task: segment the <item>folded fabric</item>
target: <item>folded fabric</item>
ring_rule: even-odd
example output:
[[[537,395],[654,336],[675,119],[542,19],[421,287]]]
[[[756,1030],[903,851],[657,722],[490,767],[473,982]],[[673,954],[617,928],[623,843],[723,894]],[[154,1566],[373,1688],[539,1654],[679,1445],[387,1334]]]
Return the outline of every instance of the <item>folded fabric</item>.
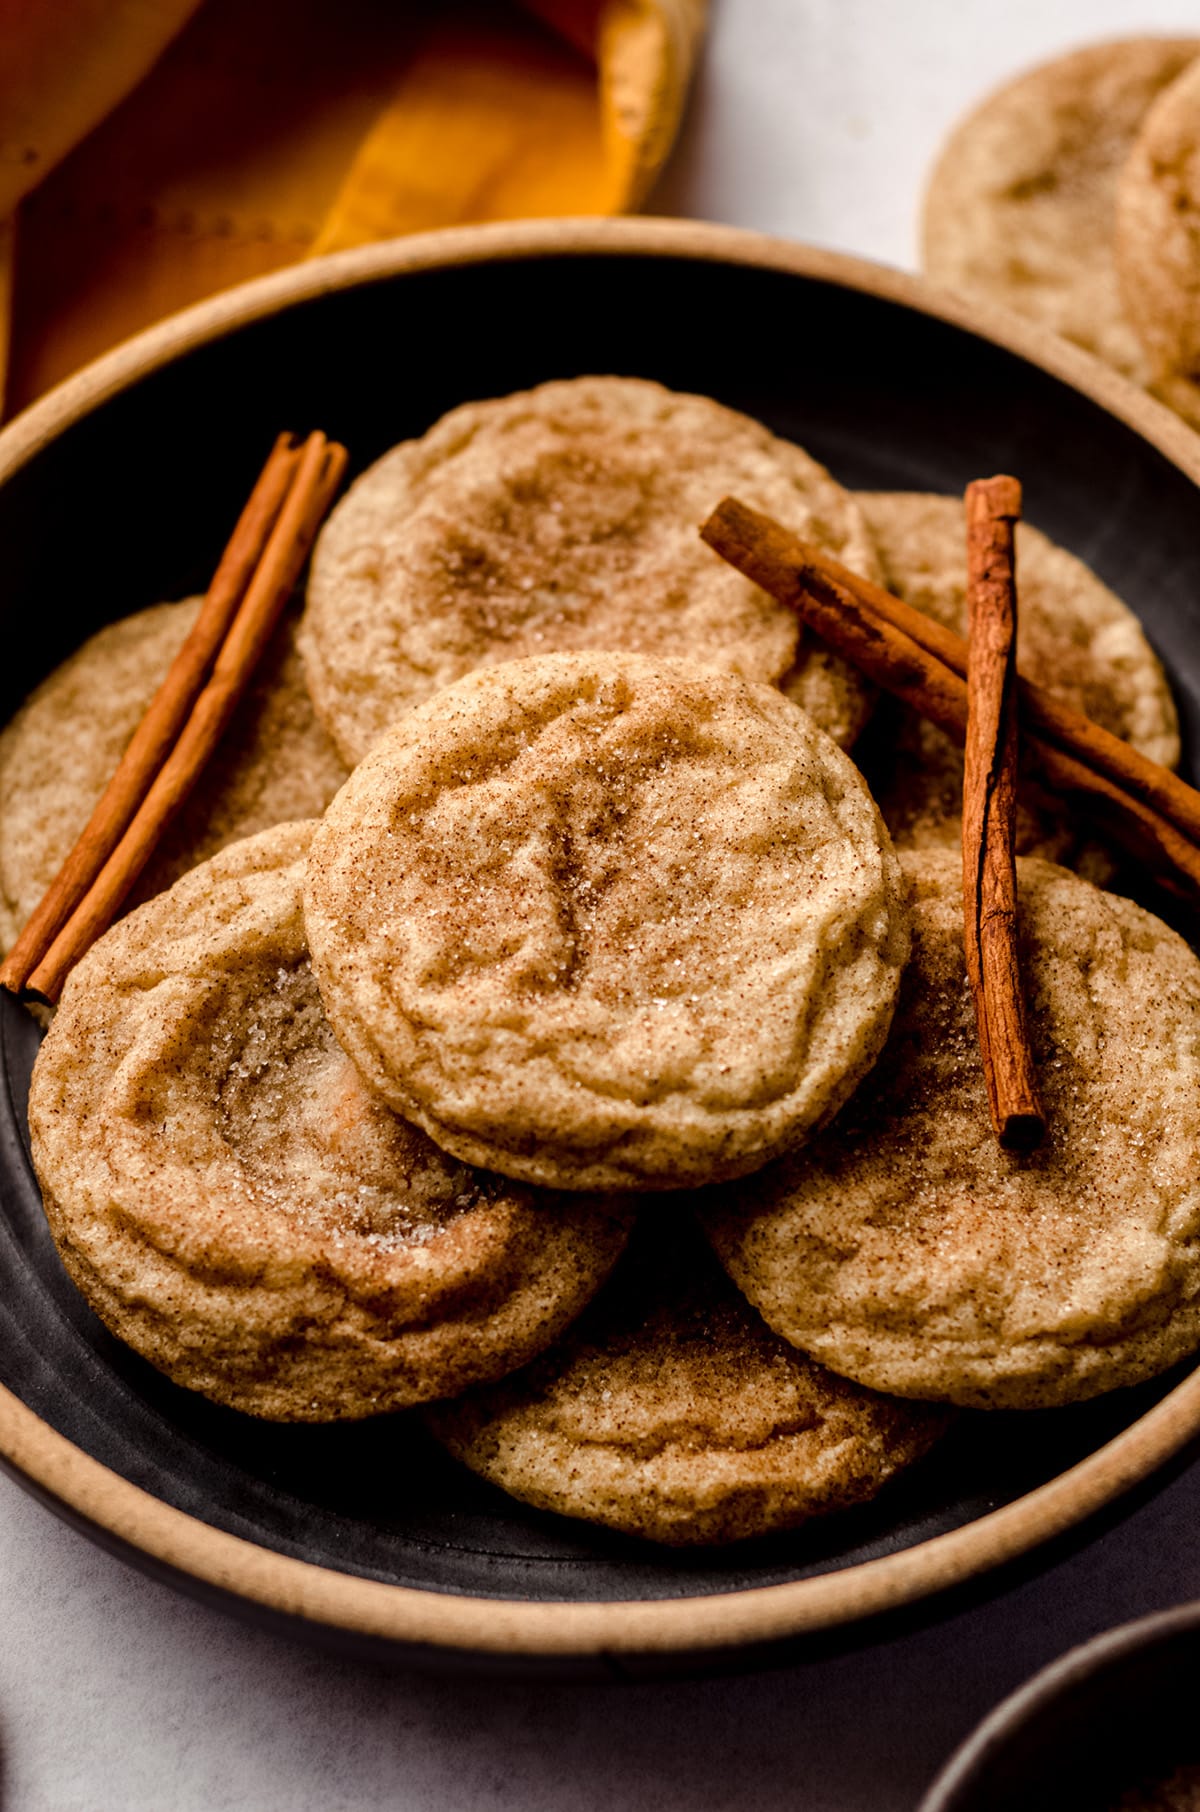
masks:
[[[620,212],[642,201],[675,136],[703,25],[706,0],[464,0],[462,4],[343,0],[47,0],[11,10],[0,28],[0,357],[7,340],[6,413],[11,413],[107,347],[176,308],[309,255],[438,225],[519,217]]]

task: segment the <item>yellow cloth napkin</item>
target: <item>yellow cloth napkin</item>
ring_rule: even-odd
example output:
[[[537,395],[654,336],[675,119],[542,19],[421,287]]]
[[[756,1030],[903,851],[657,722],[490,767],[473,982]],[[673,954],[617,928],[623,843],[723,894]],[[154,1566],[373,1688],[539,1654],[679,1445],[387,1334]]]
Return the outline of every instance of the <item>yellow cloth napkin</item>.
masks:
[[[639,204],[675,136],[704,23],[703,0],[216,0],[0,0],[0,370],[8,414],[106,348],[175,308],[303,257],[428,227],[536,215],[615,213]]]

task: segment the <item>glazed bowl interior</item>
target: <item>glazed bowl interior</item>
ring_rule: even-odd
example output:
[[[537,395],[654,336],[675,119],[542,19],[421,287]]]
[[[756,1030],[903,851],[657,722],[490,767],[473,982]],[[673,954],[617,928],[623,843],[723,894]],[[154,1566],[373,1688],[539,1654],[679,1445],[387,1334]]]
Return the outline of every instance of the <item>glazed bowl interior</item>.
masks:
[[[1023,478],[1028,518],[1090,563],[1142,618],[1172,675],[1190,757],[1200,716],[1200,461],[1183,431],[1173,458],[1169,419],[1114,378],[1067,382],[1047,341],[1040,364],[1002,324],[990,338],[911,279],[723,230],[650,222],[458,235],[301,268],[138,341],[0,435],[0,617],[10,657],[0,668],[0,716],[100,624],[151,603],[201,590],[275,433],[318,426],[349,446],[355,471],[459,402],[585,372],[633,374],[713,395],[804,444],[850,487],[959,491],[971,477],[1008,469]],[[8,998],[0,1002],[0,1387],[0,1456],[92,1533],[198,1591],[379,1647],[568,1658],[602,1671],[610,1659],[728,1650],[849,1624],[971,1578],[1067,1529],[1151,1472],[1200,1430],[1200,1377],[1191,1368],[1066,1412],[967,1418],[933,1456],[869,1507],[768,1541],[681,1556],[526,1510],[458,1470],[408,1423],[298,1428],[260,1426],[176,1389],[107,1334],[66,1281],[47,1233],[29,1160],[23,1108],[38,1030]],[[1093,368],[1063,354],[1074,378]],[[1128,410],[1106,407],[1106,383]]]

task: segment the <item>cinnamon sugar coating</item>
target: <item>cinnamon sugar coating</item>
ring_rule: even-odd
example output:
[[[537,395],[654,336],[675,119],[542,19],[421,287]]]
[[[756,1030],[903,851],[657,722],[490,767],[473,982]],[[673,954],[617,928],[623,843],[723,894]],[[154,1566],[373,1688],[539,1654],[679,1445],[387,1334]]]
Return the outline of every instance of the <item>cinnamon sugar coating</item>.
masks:
[[[942,148],[927,186],[923,222],[923,268],[939,284],[1004,305],[1060,333],[1140,382],[1149,375],[1147,358],[1120,304],[1113,248],[1117,185],[1122,167],[1151,103],[1200,52],[1200,38],[1145,37],[1089,45],[1028,70],[994,92],[954,127]]]
[[[744,1173],[797,1143],[840,1105],[882,1046],[908,944],[899,870],[872,800],[850,759],[776,690],[687,664],[604,653],[548,656],[477,671],[412,713],[365,759],[331,806],[313,844],[304,903],[315,971],[337,1035],[373,1087],[454,1155],[520,1178],[567,1188],[667,1188]]]
[[[586,377],[459,407],[418,440],[399,444],[363,474],[337,506],[316,544],[300,643],[316,707],[348,762],[355,764],[404,712],[477,667],[557,650],[614,649],[693,659],[754,679],[777,682],[847,747],[868,715],[869,694],[854,670],[812,642],[799,647],[797,618],[715,556],[698,538],[698,526],[726,491],[737,492],[867,575],[877,573],[870,538],[852,498],[805,451],[717,402],[635,378]]]
[[[332,1036],[308,963],[300,904],[301,875],[314,826],[297,823],[233,845],[111,929],[73,971],[35,1067],[28,1111],[33,1153],[52,1233],[69,1274],[107,1326],[178,1383],[253,1415],[294,1422],[357,1418],[450,1393],[523,1364],[552,1340],[597,1288],[624,1244],[629,1217],[618,1203],[539,1195],[455,1163],[368,1093]]]
[[[981,1407],[1023,1408],[1064,1404],[1154,1376],[1200,1346],[1200,961],[1180,938],[1146,911],[1043,861],[1018,863],[1022,961],[1033,1051],[1048,1129],[1042,1146],[1025,1156],[1002,1151],[991,1130],[963,952],[960,860],[949,854],[902,854],[913,893],[913,951],[885,1053],[832,1127],[809,1147],[736,1188],[713,1192],[704,1213],[710,1236],[733,1277],[776,1331],[832,1368],[875,1389]]]
[[[41,683],[0,735],[0,946],[10,946],[50,885],[82,829],[197,615],[200,599],[151,607],[101,629]],[[280,823],[319,815],[348,772],[313,713],[288,621],[276,633],[213,758],[137,884],[134,900],[146,899],[228,843]]]
[[[1121,175],[1117,193],[1116,264],[1123,302],[1151,365],[1151,388],[1195,426],[1200,425],[1200,63],[1197,59],[1160,94],[1144,118]]]
[[[796,1527],[810,1518],[869,1500],[891,1477],[927,1452],[945,1425],[946,1412],[877,1395],[840,1379],[774,1335],[724,1277],[689,1225],[676,1228],[673,1209],[643,1221],[624,1259],[600,1295],[559,1344],[514,1377],[426,1411],[427,1424],[455,1456],[484,1478],[537,1507],[671,1545],[726,1543]]]
[[[1165,673],[1133,612],[1081,561],[1027,523],[1017,525],[1018,659],[1023,674],[1156,761],[1174,768],[1181,753],[1177,715]],[[924,493],[863,493],[859,499],[876,541],[888,589],[945,626],[967,636],[965,524],[961,499]],[[889,735],[880,734],[865,762],[867,777],[898,848],[958,848],[961,836],[962,752],[948,735],[911,709],[889,706]],[[1114,863],[1103,842],[1080,827],[1073,803],[1053,796],[1028,769],[1018,789],[1017,851],[1077,867],[1097,882],[1111,879]]]

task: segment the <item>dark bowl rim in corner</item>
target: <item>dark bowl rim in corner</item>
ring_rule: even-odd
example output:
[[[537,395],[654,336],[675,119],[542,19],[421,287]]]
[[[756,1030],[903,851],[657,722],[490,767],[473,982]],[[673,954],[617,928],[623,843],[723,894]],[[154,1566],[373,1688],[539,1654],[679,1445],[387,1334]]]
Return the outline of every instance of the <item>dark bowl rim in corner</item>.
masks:
[[[975,1790],[982,1786],[994,1765],[1029,1722],[1059,1698],[1128,1659],[1178,1635],[1194,1633],[1200,1638],[1200,1600],[1194,1600],[1100,1632],[1054,1659],[995,1706],[956,1749],[921,1800],[916,1812],[973,1812]]]

